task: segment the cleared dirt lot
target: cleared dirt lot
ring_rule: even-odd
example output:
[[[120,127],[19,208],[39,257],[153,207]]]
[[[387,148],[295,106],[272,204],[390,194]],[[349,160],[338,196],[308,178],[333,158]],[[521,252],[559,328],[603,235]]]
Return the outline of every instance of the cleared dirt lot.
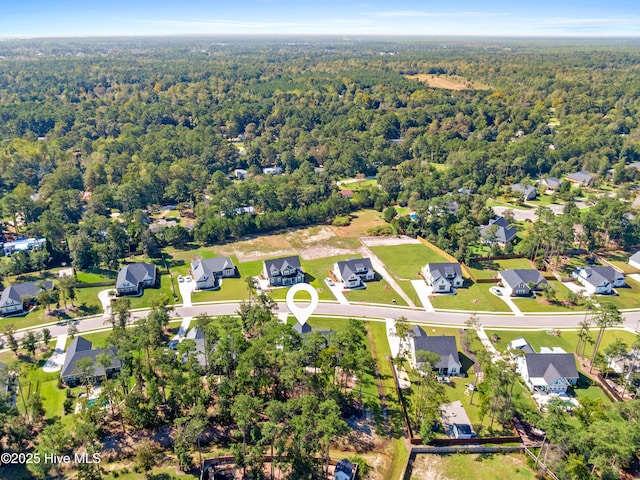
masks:
[[[416,75],[408,75],[407,78],[417,80],[423,83],[426,83],[430,86],[436,88],[440,88],[459,91],[462,90],[489,90],[492,88],[482,84],[478,84],[474,82],[458,76],[450,76],[427,74],[418,74]]]

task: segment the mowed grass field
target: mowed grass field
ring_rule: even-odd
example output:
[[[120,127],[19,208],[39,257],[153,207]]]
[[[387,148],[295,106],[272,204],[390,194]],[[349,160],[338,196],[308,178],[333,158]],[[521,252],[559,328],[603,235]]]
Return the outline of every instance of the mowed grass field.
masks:
[[[423,454],[416,457],[412,470],[411,480],[433,479],[448,480],[532,480],[536,479],[536,474],[527,466],[524,454],[459,454],[445,455]]]
[[[431,303],[435,309],[452,310],[484,311],[507,312],[511,311],[508,305],[501,299],[491,293],[489,289],[496,284],[488,283],[481,283],[469,284],[472,282],[466,282],[465,285],[471,285],[456,289],[456,295],[434,295],[431,299]]]
[[[544,297],[543,292],[537,292],[535,298],[531,298],[513,297],[512,299],[521,311],[526,312],[562,312],[583,311],[585,307],[578,305],[572,305],[562,302],[567,300],[570,290],[558,280],[548,280],[549,284],[556,292],[556,301],[549,302]]]
[[[438,263],[447,262],[449,261],[426,246],[421,244],[408,244],[406,245],[380,246],[369,247],[378,256],[386,266],[389,272],[398,280],[410,280],[419,279],[418,274],[422,268],[427,263]]]

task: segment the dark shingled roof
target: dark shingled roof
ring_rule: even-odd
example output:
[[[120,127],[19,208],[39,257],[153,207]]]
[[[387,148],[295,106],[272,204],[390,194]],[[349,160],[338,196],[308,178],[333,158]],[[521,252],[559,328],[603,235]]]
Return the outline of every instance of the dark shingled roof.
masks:
[[[356,258],[354,259],[348,259],[344,261],[338,261],[337,264],[342,279],[347,279],[353,274],[357,275],[365,273],[369,270],[373,269],[372,264],[370,259],[366,258]]]
[[[449,263],[431,263],[427,264],[432,276],[434,280],[436,280],[441,277],[450,278],[454,276],[462,277],[462,272],[460,264],[451,262]]]
[[[515,226],[509,226],[509,223],[501,216],[499,216],[495,219],[490,220],[489,224],[480,227],[480,236],[485,237],[489,229],[492,225],[496,225],[498,228],[496,232],[497,241],[501,243],[506,243],[514,239],[517,234],[517,230]]]
[[[138,285],[142,283],[147,275],[155,279],[156,277],[156,267],[154,264],[140,263],[134,263],[123,266],[119,271],[116,283],[116,288],[122,285],[125,280],[135,285]]]
[[[108,353],[113,357],[111,368],[121,368],[121,361],[115,357],[115,350],[109,348],[99,349],[92,349],[92,343],[81,336],[74,338],[67,351],[60,378],[73,377],[79,376],[75,369],[76,362],[83,358],[92,358],[94,362],[94,376],[96,377],[105,375],[105,369],[95,361],[97,356],[104,352]]]
[[[272,272],[274,268],[275,270],[281,271],[287,268],[294,268],[299,270],[301,269],[301,265],[299,257],[297,256],[292,256],[274,259],[267,260],[263,261],[268,272]]]
[[[218,257],[214,258],[202,259],[191,263],[194,279],[197,282],[205,279],[203,277],[213,277],[215,272],[222,272],[224,269],[231,268],[235,269],[235,266],[230,258],[226,257]]]
[[[531,353],[525,355],[526,365],[530,378],[544,378],[547,383],[551,383],[559,377],[566,378],[578,378],[578,373],[574,355],[569,353]]]
[[[53,284],[50,280],[44,282],[35,282],[19,283],[8,287],[4,289],[0,298],[0,305],[4,305],[8,299],[12,299],[17,303],[21,303],[24,296],[35,296],[41,289],[40,283],[47,291],[53,288]]]
[[[441,359],[433,366],[436,368],[449,368],[454,365],[460,367],[462,366],[459,359],[455,336],[428,336],[426,335],[414,336],[413,341],[415,352],[422,351],[426,351],[435,353],[439,355]]]
[[[531,269],[508,269],[500,272],[500,275],[510,288],[514,288],[521,283],[527,284],[531,282],[537,285],[546,280],[544,278],[539,271]]]

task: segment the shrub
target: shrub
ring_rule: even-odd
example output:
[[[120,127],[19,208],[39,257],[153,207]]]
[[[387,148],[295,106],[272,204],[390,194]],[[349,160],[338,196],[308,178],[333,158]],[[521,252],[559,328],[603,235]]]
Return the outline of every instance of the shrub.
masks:
[[[351,217],[347,215],[343,216],[336,216],[333,221],[332,224],[333,226],[342,227],[349,226],[351,222]]]

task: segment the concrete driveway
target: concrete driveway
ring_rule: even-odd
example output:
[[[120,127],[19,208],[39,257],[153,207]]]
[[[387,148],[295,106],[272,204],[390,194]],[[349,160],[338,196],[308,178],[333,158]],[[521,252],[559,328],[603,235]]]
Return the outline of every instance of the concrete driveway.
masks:
[[[522,312],[519,308],[511,298],[504,288],[494,286],[489,289],[492,294],[498,297],[504,301],[509,307],[516,316],[523,316]]]
[[[180,294],[183,300],[183,307],[192,307],[191,293],[196,289],[196,283],[192,280],[188,282],[187,281],[179,282],[178,283]]]
[[[430,312],[435,312],[435,310],[429,299],[433,292],[433,287],[427,285],[424,280],[411,280],[412,285],[424,307],[425,311]]]
[[[116,296],[109,293],[116,291],[112,288],[111,289],[103,290],[98,293],[98,297],[100,301],[104,311],[105,315],[110,315],[111,303],[112,299]]]
[[[62,369],[66,356],[65,348],[67,339],[67,334],[62,334],[57,337],[54,353],[51,356],[45,363],[43,366],[43,371],[49,373],[58,371]]]
[[[326,278],[324,282],[327,287],[335,297],[339,303],[345,305],[350,305],[348,300],[343,293],[343,284],[340,282],[333,282],[333,286],[328,283]]]

